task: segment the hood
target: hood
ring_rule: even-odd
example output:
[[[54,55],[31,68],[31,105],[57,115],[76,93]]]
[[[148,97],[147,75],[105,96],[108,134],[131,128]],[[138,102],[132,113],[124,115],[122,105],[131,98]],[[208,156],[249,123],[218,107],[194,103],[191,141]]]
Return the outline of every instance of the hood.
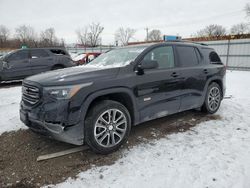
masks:
[[[76,66],[78,67],[74,67],[51,71],[43,73],[33,76],[27,78],[24,80],[36,82],[43,86],[57,86],[79,84],[86,82],[94,81],[102,79],[108,79],[112,78],[116,76],[119,70],[119,68],[109,68],[107,69],[95,67],[81,66]]]

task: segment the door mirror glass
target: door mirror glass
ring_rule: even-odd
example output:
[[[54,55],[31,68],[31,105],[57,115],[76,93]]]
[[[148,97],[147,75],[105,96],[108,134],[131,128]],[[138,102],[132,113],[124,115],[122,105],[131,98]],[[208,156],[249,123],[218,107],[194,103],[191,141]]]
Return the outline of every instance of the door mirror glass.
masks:
[[[151,69],[158,68],[158,62],[155,60],[145,60],[145,59],[141,61],[140,68],[144,70],[145,69]]]

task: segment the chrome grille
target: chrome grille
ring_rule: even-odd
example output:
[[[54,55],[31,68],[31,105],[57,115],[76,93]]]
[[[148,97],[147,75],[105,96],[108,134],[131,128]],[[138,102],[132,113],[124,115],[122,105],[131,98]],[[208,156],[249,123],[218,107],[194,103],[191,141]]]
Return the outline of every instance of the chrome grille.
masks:
[[[39,102],[40,98],[40,95],[39,88],[38,88],[35,86],[34,86],[23,84],[22,89],[22,100],[30,105],[34,105]]]

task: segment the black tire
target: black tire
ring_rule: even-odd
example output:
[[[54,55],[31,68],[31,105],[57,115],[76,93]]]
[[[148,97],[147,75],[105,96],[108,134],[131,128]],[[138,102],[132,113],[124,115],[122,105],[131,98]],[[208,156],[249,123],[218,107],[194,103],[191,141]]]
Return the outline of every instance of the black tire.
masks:
[[[202,107],[201,108],[202,111],[206,113],[213,114],[217,112],[220,106],[222,98],[222,92],[220,87],[216,82],[212,82],[208,87],[204,103]],[[219,95],[215,94],[212,96],[211,96],[213,92],[215,93],[217,93],[213,91],[217,91]],[[211,104],[214,102],[214,105]]]
[[[115,151],[119,149],[122,144],[127,141],[131,128],[131,118],[129,112],[125,106],[118,102],[110,100],[103,100],[92,107],[88,113],[86,118],[85,121],[85,127],[84,131],[85,135],[85,140],[87,144],[95,153],[102,154],[108,154]],[[105,115],[110,117],[112,113],[108,111],[116,110],[118,111],[112,111],[115,118],[117,117],[117,113],[121,115],[123,120],[127,122],[118,126],[115,126],[122,122],[116,121],[120,123],[115,124],[114,121],[114,117],[112,117],[112,124],[111,121],[111,117],[109,120],[110,124],[102,124],[103,120],[102,122],[97,124],[97,122],[100,122],[102,116],[105,120]],[[123,138],[119,137],[119,142],[117,141],[118,136],[115,134],[118,133],[121,125],[123,126],[123,132],[121,133],[122,137]],[[113,139],[118,142],[115,145],[111,145],[113,144]],[[97,138],[97,135],[99,135],[99,134],[104,131],[104,132],[101,136]],[[101,139],[105,136],[106,137],[105,138],[101,143],[99,143]],[[105,143],[106,141],[106,147],[102,145],[103,141]],[[102,127],[100,129],[99,125],[107,127],[106,128],[106,129]],[[108,129],[112,126],[112,130]],[[98,131],[100,132],[97,134],[95,133]],[[102,138],[99,140],[97,139]]]
[[[56,70],[66,68],[62,65],[56,65],[52,67],[51,70]]]

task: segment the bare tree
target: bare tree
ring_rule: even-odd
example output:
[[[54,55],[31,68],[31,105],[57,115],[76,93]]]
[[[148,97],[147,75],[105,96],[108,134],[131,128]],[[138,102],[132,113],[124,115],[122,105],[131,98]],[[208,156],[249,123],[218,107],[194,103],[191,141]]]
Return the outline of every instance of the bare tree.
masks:
[[[77,29],[76,31],[77,39],[79,43],[85,46],[88,46],[89,45],[88,34],[88,26],[86,26],[80,29]]]
[[[36,43],[36,35],[35,30],[30,26],[22,25],[17,28],[16,29],[16,36],[21,42],[22,43],[28,45],[32,45]]]
[[[59,45],[63,47],[65,47],[65,42],[64,38],[61,38],[61,41]]]
[[[101,39],[100,40],[100,35],[104,29],[104,27],[99,24],[101,23],[93,23],[89,25],[89,26],[88,38],[90,46],[94,47],[98,45],[100,43]]]
[[[250,18],[250,3],[247,3],[245,7],[246,16],[249,18]]]
[[[55,34],[55,29],[53,28],[48,28],[41,32],[40,37],[41,42],[40,40],[40,42],[45,46],[54,46],[58,45],[59,41],[58,43],[58,39]]]
[[[78,42],[85,46],[89,46],[94,47],[101,43],[100,42],[101,40],[100,35],[104,29],[105,28],[101,26],[100,23],[94,23],[87,25],[80,29],[77,29],[76,32]]]
[[[233,25],[231,28],[231,34],[235,34],[236,35],[241,34],[245,34],[249,32],[248,24],[244,23],[238,23],[240,24]]]
[[[116,31],[115,36],[115,38],[116,40],[121,42],[122,45],[127,45],[129,41],[134,35],[136,31],[135,29],[129,28],[125,28],[121,27]]]
[[[150,41],[158,41],[162,39],[162,35],[160,30],[153,30],[149,32],[148,39]]]
[[[6,43],[6,41],[7,41],[10,34],[10,30],[5,26],[4,25],[0,25],[0,43],[3,44],[1,43]]]
[[[210,25],[207,26],[203,29],[199,31],[198,31],[196,35],[199,37],[212,37],[216,36],[217,37],[221,36],[226,35],[226,30],[223,26],[214,24]]]

